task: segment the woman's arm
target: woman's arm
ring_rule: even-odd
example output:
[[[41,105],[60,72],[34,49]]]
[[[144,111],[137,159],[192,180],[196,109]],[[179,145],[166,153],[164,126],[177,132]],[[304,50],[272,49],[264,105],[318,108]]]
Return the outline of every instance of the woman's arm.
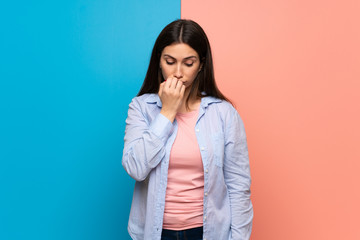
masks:
[[[126,124],[124,142],[124,148],[122,162],[123,166],[129,175],[137,181],[143,181],[148,175],[151,170],[157,166],[164,157],[166,152],[165,149],[165,145],[172,131],[173,127],[172,123],[163,115],[159,113],[151,122],[145,118],[137,99],[136,98],[129,104],[128,116],[126,120]]]
[[[126,123],[123,158],[122,163],[125,169],[131,177],[138,181],[143,181],[154,167],[155,168],[164,157],[166,152],[165,149],[165,145],[173,129],[173,122],[176,114],[183,102],[185,87],[181,81],[171,75],[166,81],[160,84],[159,91],[159,97],[162,103],[162,107],[160,113],[149,123],[142,113],[140,105],[136,97],[129,105],[128,117]]]
[[[231,220],[231,229],[232,239],[246,240],[250,238],[252,227],[253,213],[253,209],[250,197],[250,188],[251,180],[246,136],[243,122],[235,109],[232,107],[226,117],[225,134],[225,148],[224,171],[225,182],[227,186],[230,198]]]

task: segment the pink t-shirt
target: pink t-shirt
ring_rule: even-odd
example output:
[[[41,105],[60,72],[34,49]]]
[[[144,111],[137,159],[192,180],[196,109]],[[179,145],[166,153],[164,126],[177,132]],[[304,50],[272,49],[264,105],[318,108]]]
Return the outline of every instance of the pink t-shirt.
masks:
[[[168,180],[166,192],[163,226],[164,229],[179,230],[203,226],[203,205],[204,183],[204,178],[203,165],[195,133],[195,126],[198,116],[198,110],[186,113],[178,113],[176,116],[176,120],[178,124],[178,132],[170,153],[170,158],[168,174]]]

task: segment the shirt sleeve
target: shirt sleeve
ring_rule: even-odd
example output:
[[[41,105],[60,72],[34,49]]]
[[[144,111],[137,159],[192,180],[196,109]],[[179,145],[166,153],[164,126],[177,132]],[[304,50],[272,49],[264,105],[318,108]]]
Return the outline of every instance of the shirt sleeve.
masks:
[[[232,239],[245,240],[251,239],[250,238],[252,227],[253,213],[253,209],[250,197],[250,188],[251,182],[249,162],[247,143],[245,131],[243,122],[236,110],[234,108],[226,114],[225,128],[225,148],[224,171],[225,182],[229,192],[231,216],[231,231]]]
[[[123,166],[129,175],[137,181],[143,181],[148,176],[149,172],[159,164],[164,157],[166,152],[164,148],[173,128],[173,123],[160,113],[150,122],[145,116],[138,101],[135,97],[129,105],[128,116],[126,120],[126,124],[124,142],[124,148],[122,162]]]

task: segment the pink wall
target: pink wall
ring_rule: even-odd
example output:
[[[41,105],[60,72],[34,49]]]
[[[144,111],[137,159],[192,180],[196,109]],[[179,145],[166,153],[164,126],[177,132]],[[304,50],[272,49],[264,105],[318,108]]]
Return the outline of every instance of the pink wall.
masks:
[[[360,73],[360,4],[359,0],[329,1],[322,0],[310,1],[293,1],[285,0],[263,1],[252,1],[234,0],[230,1],[200,0],[194,1],[182,0],[182,17],[196,20],[207,32],[213,49],[217,82],[224,93],[233,100],[246,125],[253,181],[252,192],[255,213],[252,240],[308,240],[313,239],[336,240],[340,239],[355,240],[360,239]]]

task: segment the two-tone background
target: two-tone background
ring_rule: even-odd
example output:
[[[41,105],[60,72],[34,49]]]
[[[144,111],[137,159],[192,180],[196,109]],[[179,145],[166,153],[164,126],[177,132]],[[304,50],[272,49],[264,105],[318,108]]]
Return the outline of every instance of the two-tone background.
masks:
[[[0,4],[0,239],[7,240],[64,240],[129,239],[126,229],[134,182],[121,167],[124,130],[128,105],[141,86],[155,39],[164,26],[175,19],[188,18],[197,21],[207,32],[213,51],[217,83],[222,91],[234,102],[245,123],[248,139],[252,178],[252,197],[255,213],[252,240],[360,240],[360,52],[360,2],[355,0],[334,1],[286,0],[264,1],[166,0],[130,1],[121,0],[87,1],[82,0],[35,1],[9,1]]]

